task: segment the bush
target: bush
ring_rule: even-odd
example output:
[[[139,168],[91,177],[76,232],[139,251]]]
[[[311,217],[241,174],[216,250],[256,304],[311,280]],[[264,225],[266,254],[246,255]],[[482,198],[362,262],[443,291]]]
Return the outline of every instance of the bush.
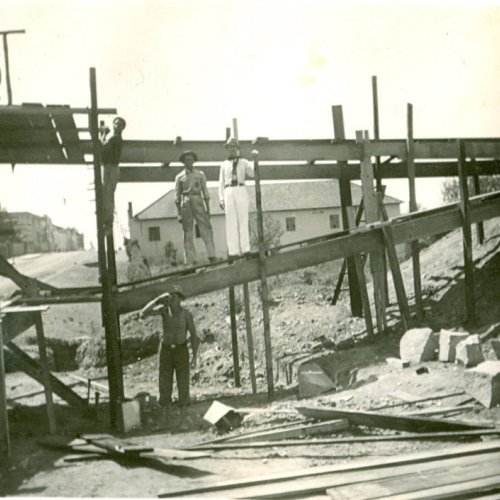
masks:
[[[459,179],[453,178],[444,182],[441,191],[442,198],[445,203],[453,203],[460,200]],[[479,182],[481,194],[500,190],[500,175],[495,175],[491,176],[479,176]],[[472,196],[475,192],[473,178],[468,177],[468,183],[469,195]]]
[[[281,238],[284,232],[279,221],[273,218],[271,214],[265,213],[263,215],[264,237],[264,247],[266,251],[279,246],[281,241]],[[249,215],[250,233],[250,242],[252,251],[257,251],[259,248],[259,239],[257,227],[257,214],[253,213]]]

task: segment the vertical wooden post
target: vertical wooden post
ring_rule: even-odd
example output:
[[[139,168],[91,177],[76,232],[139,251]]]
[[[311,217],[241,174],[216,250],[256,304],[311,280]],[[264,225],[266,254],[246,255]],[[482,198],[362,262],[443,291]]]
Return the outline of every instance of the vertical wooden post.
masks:
[[[110,418],[112,426],[118,429],[123,429],[121,405],[124,397],[123,390],[123,377],[119,336],[119,321],[112,293],[112,279],[108,271],[108,267],[105,242],[103,214],[103,193],[102,189],[100,143],[98,137],[98,116],[96,74],[95,68],[90,68],[91,109],[89,115],[89,123],[93,148],[94,177],[96,201],[97,240],[99,268],[102,291],[102,299],[101,308],[105,332],[107,365],[110,394]]]
[[[473,174],[474,191],[474,195],[481,195],[480,181],[478,173],[477,175],[475,158],[471,157],[471,163]],[[484,226],[483,222],[478,222],[476,225],[477,235],[478,241],[481,246],[484,242],[485,235],[484,234]]]
[[[370,304],[364,271],[364,267],[359,254],[353,256],[355,264],[360,287],[361,297],[363,304],[363,312],[368,336],[373,337],[373,325]],[[354,213],[354,207],[347,207],[348,223],[348,229],[351,229],[357,226]]]
[[[474,269],[471,226],[469,200],[466,166],[466,159],[465,144],[463,140],[457,140],[458,169],[460,192],[460,206],[462,217],[463,243],[464,265],[465,298],[466,312],[466,322],[472,326],[476,323],[475,299],[474,292]]]
[[[1,316],[0,317],[0,447],[0,459],[5,452],[5,456],[8,462],[11,457],[10,435],[8,417],[6,392],[5,371],[4,354],[3,331],[3,326]]]
[[[362,301],[359,282],[356,272],[356,268],[353,257],[348,257],[346,261],[348,275],[351,311],[352,316],[361,317],[363,313],[362,308]],[[352,200],[351,185],[346,170],[348,166],[347,162],[343,161],[338,161],[341,171],[339,181],[339,187],[343,228],[347,228],[348,224],[347,207],[352,205]],[[345,140],[345,134],[342,107],[341,105],[332,106],[332,114],[334,129],[334,135],[336,140]],[[334,298],[340,294],[340,287],[334,291]],[[339,281],[341,286],[341,281],[339,276]]]
[[[379,117],[378,96],[377,77],[372,75],[372,89],[373,109],[374,131],[374,140],[380,140]],[[380,158],[378,155],[375,159],[376,165],[375,171],[376,181],[376,188],[378,192],[382,191],[382,181],[380,165]]]
[[[363,158],[361,162],[361,177],[365,213],[366,224],[378,222],[380,214],[376,194],[374,187],[374,174],[369,149],[368,132],[356,131],[356,142],[363,145]],[[384,256],[383,250],[378,248],[370,252],[370,265],[373,278],[373,286],[376,315],[377,329],[379,334],[383,333],[386,325],[385,308],[385,295]]]
[[[235,287],[230,287],[229,290],[230,317],[231,329],[232,350],[234,373],[234,377],[235,387],[241,387],[240,372],[239,359],[238,338],[237,333],[236,312]]]
[[[260,180],[260,175],[258,159],[258,151],[252,151],[254,166],[255,188],[257,216],[257,226],[259,241],[259,269],[262,293],[262,301],[264,336],[265,346],[266,365],[268,392],[268,400],[273,399],[274,395],[273,363],[270,324],[269,303],[269,295],[265,255],[264,238],[264,230],[262,208],[262,202]]]
[[[253,395],[257,393],[256,377],[255,370],[255,363],[254,348],[253,335],[251,321],[250,302],[249,287],[248,283],[244,283],[243,286],[244,303],[247,344],[248,355],[250,376],[252,391]]]
[[[416,212],[418,209],[416,198],[415,173],[415,166],[414,162],[415,154],[415,149],[413,131],[413,106],[409,102],[407,105],[407,165],[409,188],[409,208],[410,212]],[[414,289],[415,303],[417,320],[421,322],[423,318],[422,290],[419,254],[419,241],[414,239],[411,243],[411,249],[413,273]]]
[[[35,324],[41,369],[46,403],[46,407],[50,434],[55,434],[57,430],[56,427],[56,420],[52,394],[52,390],[46,348],[43,325],[42,316],[40,312],[37,312],[35,318]]]

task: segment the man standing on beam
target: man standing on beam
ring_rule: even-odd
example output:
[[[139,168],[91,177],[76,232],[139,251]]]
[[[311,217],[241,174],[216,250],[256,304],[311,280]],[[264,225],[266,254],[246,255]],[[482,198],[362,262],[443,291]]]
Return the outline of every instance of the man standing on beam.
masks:
[[[211,264],[216,261],[213,232],[210,220],[210,198],[205,175],[200,170],[194,169],[193,165],[198,159],[196,154],[191,151],[184,151],[178,160],[185,165],[185,169],[175,177],[175,201],[178,215],[177,219],[182,224],[184,236],[184,247],[185,261],[186,265],[191,266],[196,265],[196,255],[194,243],[194,239],[193,222],[196,221],[202,238],[206,248],[208,258]]]
[[[245,185],[246,178],[254,176],[254,168],[251,162],[243,158],[240,158],[240,149],[238,140],[233,137],[228,139],[225,146],[227,151],[227,158],[221,165],[219,179],[219,200],[221,209],[225,211],[226,231],[226,237],[229,261],[235,257],[248,254],[250,253],[250,243],[248,219],[248,209],[249,207],[247,191]]]

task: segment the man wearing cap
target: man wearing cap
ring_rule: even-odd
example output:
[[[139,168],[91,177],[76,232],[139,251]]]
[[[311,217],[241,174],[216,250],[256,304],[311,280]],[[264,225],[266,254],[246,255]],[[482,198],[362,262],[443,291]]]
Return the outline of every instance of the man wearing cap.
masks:
[[[161,315],[163,331],[160,345],[159,354],[159,402],[162,407],[162,416],[167,417],[172,401],[173,376],[175,370],[180,407],[183,414],[190,400],[189,390],[190,372],[189,353],[187,344],[189,331],[192,351],[191,367],[195,369],[199,342],[192,314],[180,304],[185,297],[183,292],[179,285],[174,285],[170,292],[164,293],[151,301],[141,310],[141,317],[156,315]]]
[[[103,166],[103,198],[104,221],[105,231],[107,235],[112,233],[114,210],[114,194],[119,178],[119,165],[122,149],[123,141],[121,135],[126,126],[126,121],[120,117],[116,117],[113,121],[113,133],[108,139],[109,128],[102,126],[99,132],[99,137],[102,144],[101,157],[101,162]]]
[[[185,168],[182,172],[177,175],[175,179],[175,200],[178,216],[178,221],[182,224],[184,236],[184,245],[185,263],[193,266],[196,262],[196,254],[194,244],[193,222],[196,221],[202,238],[204,242],[210,263],[216,261],[213,235],[213,231],[210,220],[210,198],[206,180],[204,173],[199,170],[193,168],[194,163],[198,160],[197,155],[191,151],[186,151],[180,156],[179,161],[184,164]]]
[[[219,201],[221,209],[225,211],[226,231],[227,246],[229,258],[250,253],[250,244],[248,220],[248,196],[245,185],[246,178],[254,176],[254,169],[252,163],[245,159],[240,157],[240,150],[237,138],[229,138],[225,145],[228,157],[221,165],[219,179]]]

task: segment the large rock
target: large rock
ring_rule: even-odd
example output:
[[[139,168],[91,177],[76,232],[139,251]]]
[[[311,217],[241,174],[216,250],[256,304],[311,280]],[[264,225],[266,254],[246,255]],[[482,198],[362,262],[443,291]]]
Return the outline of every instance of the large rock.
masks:
[[[478,335],[472,335],[467,338],[459,343],[456,348],[456,361],[468,367],[476,366],[484,361],[484,356],[481,349],[481,346]]]
[[[427,361],[431,361],[436,359],[436,353],[438,346],[437,339],[430,328],[415,328],[407,331],[400,340],[400,357],[402,361],[418,362]]]
[[[439,334],[439,361],[448,362],[454,362],[456,358],[456,347],[458,343],[464,340],[468,337],[468,332],[458,332],[446,330],[442,329]]]
[[[500,361],[486,361],[473,368],[465,371],[465,389],[467,393],[473,397],[487,408],[490,408],[500,403]]]
[[[494,355],[497,360],[500,360],[500,340],[496,339],[492,339],[490,342],[491,348]]]
[[[329,378],[318,364],[313,362],[311,363],[306,363],[300,366],[298,374],[299,388],[299,397],[304,398],[311,397],[330,391],[334,390],[336,386],[333,381]]]

